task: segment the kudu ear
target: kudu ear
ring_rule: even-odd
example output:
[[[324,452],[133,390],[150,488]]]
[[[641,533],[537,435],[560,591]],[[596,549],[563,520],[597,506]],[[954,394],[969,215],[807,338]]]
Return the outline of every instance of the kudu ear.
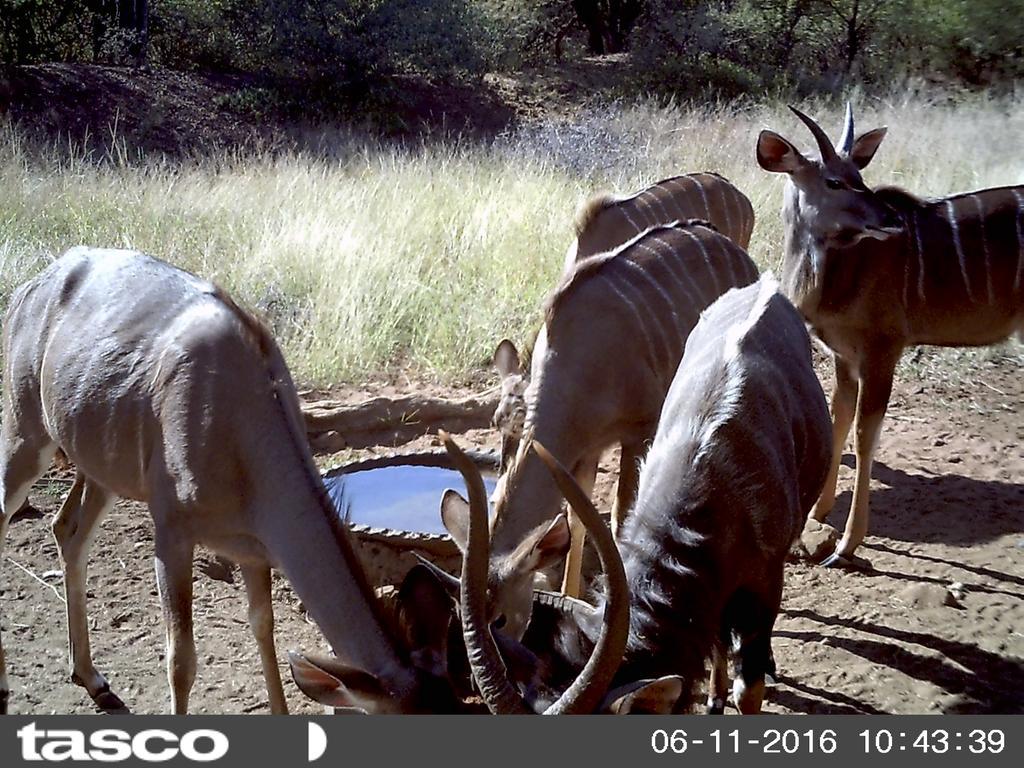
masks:
[[[770,130],[762,130],[758,138],[756,149],[757,161],[763,169],[771,172],[792,173],[807,164],[806,158],[786,139],[780,135]]]
[[[467,547],[469,518],[470,510],[468,501],[457,492],[448,488],[443,495],[440,506],[440,512],[443,524],[461,552],[465,553]]]
[[[539,526],[523,540],[511,557],[511,561],[515,570],[521,573],[536,572],[547,568],[562,560],[568,554],[570,543],[570,529],[566,515],[562,513],[548,524]]]
[[[849,159],[860,169],[865,168],[872,160],[887,132],[887,127],[882,127],[867,132],[861,135],[855,140],[849,156]]]
[[[455,576],[445,571],[429,560],[414,552],[414,556],[419,560],[419,565],[415,566],[413,570],[424,569],[429,575],[452,600],[457,604],[459,600],[461,584],[458,576]],[[406,577],[407,581],[412,574],[412,570]]]
[[[377,678],[367,672],[346,666],[337,659],[319,655],[304,655],[293,651],[288,653],[292,677],[302,692],[315,701],[337,709],[366,714],[374,710],[378,702],[388,699],[386,691]]]
[[[493,356],[493,363],[503,379],[510,375],[518,375],[522,374],[522,369],[519,354],[513,342],[507,339],[503,339],[498,345]]]
[[[683,694],[684,686],[683,678],[677,676],[668,676],[612,690],[607,696],[602,710],[612,714],[672,714],[677,703]]]
[[[408,572],[398,590],[397,599],[398,617],[414,666],[438,677],[445,677],[447,673],[448,643],[449,627],[454,617],[454,608],[449,584],[438,575],[440,569],[423,561]]]

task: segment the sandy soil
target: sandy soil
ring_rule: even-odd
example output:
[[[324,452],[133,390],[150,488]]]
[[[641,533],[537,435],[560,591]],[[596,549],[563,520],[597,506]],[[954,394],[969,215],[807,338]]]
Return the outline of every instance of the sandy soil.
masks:
[[[874,470],[871,535],[861,551],[874,565],[869,572],[843,572],[796,561],[788,566],[786,592],[774,642],[781,680],[769,693],[766,711],[832,713],[1024,712],[1024,383],[1015,364],[1004,364],[968,372],[965,384],[898,382]],[[48,523],[69,483],[57,474],[36,486],[30,500],[40,512],[19,515],[10,527],[0,580],[4,637],[12,686],[12,713],[74,713],[95,711],[87,694],[69,681],[60,572]],[[95,661],[131,709],[142,714],[164,712],[170,700],[164,669],[164,637],[152,568],[152,532],[148,515],[142,505],[120,502],[103,524],[92,551],[89,585],[91,626]],[[242,583],[221,581],[207,556],[199,554],[195,582],[195,607],[199,670],[192,696],[193,711],[209,713],[267,712],[256,647],[247,626]],[[278,649],[316,649],[322,643],[284,579],[275,577]],[[842,528],[852,488],[852,457],[847,456],[840,480],[841,494],[831,523]],[[294,688],[283,662],[288,699],[294,712],[319,711]],[[354,401],[384,391],[411,391],[412,386],[391,384],[343,391]],[[610,459],[599,477],[598,491],[606,505],[616,476]],[[495,448],[495,435],[476,431],[462,441]],[[946,600],[947,588],[956,583],[957,600]],[[431,445],[434,438],[424,437],[409,448]]]

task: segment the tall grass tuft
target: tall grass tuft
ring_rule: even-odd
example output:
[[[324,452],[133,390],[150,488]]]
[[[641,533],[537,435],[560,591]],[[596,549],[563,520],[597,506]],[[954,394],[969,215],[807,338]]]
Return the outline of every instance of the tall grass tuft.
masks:
[[[269,319],[299,380],[316,384],[355,380],[375,372],[403,369],[444,380],[461,380],[479,370],[501,336],[524,339],[539,320],[540,301],[556,280],[571,233],[573,210],[588,194],[603,188],[630,192],[663,177],[696,170],[714,170],[727,176],[751,197],[758,219],[750,252],[762,267],[778,267],[781,251],[781,178],[761,171],[753,158],[758,130],[769,126],[810,149],[812,139],[782,104],[659,105],[643,102],[593,107],[577,119],[533,123],[488,143],[440,142],[409,148],[338,134],[322,143],[329,151],[228,152],[174,163],[157,158],[135,161],[114,135],[103,158],[65,144],[29,148],[14,127],[0,128],[0,306],[6,306],[11,290],[72,244],[139,248],[218,282]],[[1024,158],[1016,137],[1024,136],[1024,97],[993,99],[982,96],[946,100],[911,92],[857,105],[858,124],[864,129],[888,124],[890,133],[866,177],[869,184],[897,183],[923,196],[1024,181]],[[843,114],[836,104],[810,103],[801,105],[836,134]]]

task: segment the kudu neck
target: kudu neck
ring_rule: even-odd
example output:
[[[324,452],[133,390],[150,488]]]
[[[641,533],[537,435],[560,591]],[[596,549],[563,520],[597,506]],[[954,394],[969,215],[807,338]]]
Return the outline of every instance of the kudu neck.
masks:
[[[273,475],[258,479],[253,513],[259,538],[277,568],[283,571],[305,608],[321,630],[335,654],[344,662],[374,675],[391,686],[396,697],[406,694],[414,686],[414,676],[400,656],[354,548],[354,543],[340,521],[330,517],[336,514],[317,475],[305,467],[282,460]]]
[[[798,189],[792,181],[787,181],[783,209],[784,249],[782,273],[782,283],[785,293],[796,306],[806,311],[809,304],[817,303],[825,265],[826,248],[823,239],[812,232],[801,210]]]

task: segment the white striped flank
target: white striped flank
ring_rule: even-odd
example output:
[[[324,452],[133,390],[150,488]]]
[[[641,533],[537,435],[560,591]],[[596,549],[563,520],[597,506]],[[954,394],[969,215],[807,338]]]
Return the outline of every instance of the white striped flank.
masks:
[[[922,243],[917,211],[912,213],[912,220],[916,249],[918,267],[917,288],[918,297],[923,304],[926,300],[924,287],[925,283],[925,275]]]
[[[650,227],[657,226],[660,222],[660,218],[652,203],[648,201],[647,196],[649,195],[657,201],[657,198],[651,189],[645,189],[635,196],[638,206],[642,206],[645,211],[650,217],[650,224],[645,221],[645,225]]]
[[[657,185],[651,189],[651,194],[655,197],[662,212],[662,218],[659,219],[659,223],[663,223],[671,220],[676,217],[666,208],[663,194],[659,194],[659,192],[664,192],[664,188],[659,185]]]
[[[628,200],[616,202],[615,207],[625,218],[634,231],[639,232],[645,231],[646,227],[640,227],[629,211]]]
[[[704,187],[694,179],[691,178],[690,180],[697,188],[700,194],[705,210],[705,218],[711,219],[711,211],[708,198]]]
[[[673,184],[682,194],[673,194],[672,198],[675,204],[676,213],[676,217],[683,220],[693,218],[694,212],[685,210],[683,205],[684,195],[690,195],[688,186],[684,183],[685,177],[681,177],[669,180],[666,184],[666,189],[669,183]]]
[[[641,312],[634,302],[629,298],[625,294],[620,288],[615,279],[603,273],[598,275],[616,295],[621,300],[628,306],[635,317],[638,325],[647,342],[648,348],[654,351],[656,346],[653,339],[650,334]]]
[[[986,284],[989,305],[994,303],[994,291],[993,287],[991,257],[985,227],[986,219],[980,196],[976,194],[969,195],[975,202],[978,214],[985,265],[986,275]]]
[[[1018,251],[1017,267],[1014,284],[1014,290],[1015,294],[1019,292],[1021,287],[1022,275],[1024,275],[1024,231],[1022,231],[1022,215],[1024,215],[1024,200],[1019,190],[1015,189],[1012,192],[1017,204],[1017,209],[1015,217],[1016,232]]]
[[[685,267],[676,258],[666,258],[663,262],[670,273],[686,295],[692,307],[703,307],[707,302],[698,286],[685,271]],[[646,242],[637,245],[660,258],[662,253],[649,246]],[[671,252],[671,247],[657,236],[649,239],[664,247],[667,252]],[[691,292],[690,288],[696,289],[696,296]],[[682,268],[681,272],[676,270],[677,265]]]
[[[731,285],[738,285],[740,284],[734,268],[732,259],[729,254],[728,250],[722,242],[718,241],[720,249],[721,262],[725,264],[728,270]]]
[[[732,218],[729,213],[730,201],[730,196],[728,191],[724,185],[719,185],[722,193],[722,203],[723,215],[725,219],[725,224],[728,231],[732,231],[732,227],[731,222]]]
[[[685,336],[680,328],[679,317],[676,311],[672,298],[665,290],[644,267],[627,258],[620,262],[630,268],[633,273],[641,276],[662,298],[669,307],[674,322],[671,323],[678,341],[678,347],[682,348],[685,344]],[[648,306],[655,320],[659,319],[658,315]],[[673,348],[666,337],[664,339],[669,350]],[[666,323],[656,322],[660,329]]]
[[[722,294],[722,289],[718,279],[717,271],[715,269],[708,252],[702,240],[690,231],[684,228],[682,231],[689,237],[696,242],[700,250],[707,265],[713,281],[716,295]]]
[[[952,235],[961,273],[969,300],[973,303],[978,303],[972,291],[967,270],[964,251],[963,250],[960,236],[959,227],[952,198],[945,202],[946,216]]]

